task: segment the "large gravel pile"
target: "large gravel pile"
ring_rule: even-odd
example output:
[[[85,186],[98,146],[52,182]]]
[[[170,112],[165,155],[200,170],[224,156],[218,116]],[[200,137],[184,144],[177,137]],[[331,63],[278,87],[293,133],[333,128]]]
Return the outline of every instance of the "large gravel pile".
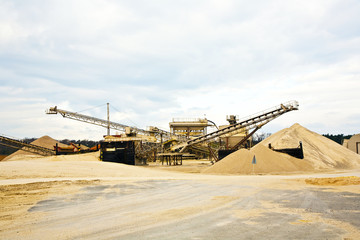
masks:
[[[204,173],[229,174],[266,174],[289,173],[295,173],[318,172],[345,169],[360,168],[360,155],[356,154],[348,149],[329,139],[307,129],[298,124],[295,124],[289,128],[284,129],[272,135],[251,149],[252,150],[241,149],[231,154],[204,171]],[[267,147],[270,142],[275,149],[286,148],[294,148],[299,146],[299,141],[303,141],[304,159],[299,159],[286,154],[273,151]],[[256,159],[256,164],[253,164],[254,155]]]
[[[299,145],[299,141],[302,141],[304,152],[304,160],[308,161],[316,169],[345,169],[360,168],[360,155],[359,155],[337,143],[321,135],[309,130],[299,124],[295,124],[289,128],[284,129],[272,135],[260,143],[261,144],[266,146],[270,143],[275,148],[284,148],[295,147]]]

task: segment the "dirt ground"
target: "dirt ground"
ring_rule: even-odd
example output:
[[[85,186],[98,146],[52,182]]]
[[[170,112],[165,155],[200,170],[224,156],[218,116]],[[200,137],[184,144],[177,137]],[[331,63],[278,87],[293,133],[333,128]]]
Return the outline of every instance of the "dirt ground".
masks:
[[[148,166],[134,166],[96,161],[77,161],[73,159],[66,161],[61,158],[40,158],[38,159],[0,162],[0,201],[1,205],[0,220],[0,239],[360,239],[360,170],[312,174],[272,175],[219,175],[201,174],[202,170],[208,167],[210,163],[206,161],[184,161],[183,166],[164,166],[154,162]]]

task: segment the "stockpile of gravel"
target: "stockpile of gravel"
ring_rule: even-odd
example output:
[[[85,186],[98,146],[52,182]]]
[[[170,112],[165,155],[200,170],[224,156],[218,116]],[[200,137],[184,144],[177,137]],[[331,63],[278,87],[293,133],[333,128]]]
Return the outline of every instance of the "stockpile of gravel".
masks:
[[[231,154],[207,169],[203,171],[204,173],[227,174],[274,174],[318,172],[345,169],[354,169],[360,167],[360,156],[335,142],[323,136],[309,130],[303,127],[299,124],[295,124],[289,128],[284,129],[272,135],[254,147],[250,150],[245,149],[241,149]],[[269,142],[275,149],[288,148],[294,148],[299,145],[299,141],[303,141],[304,159],[299,159],[283,153],[276,152],[268,148]],[[254,155],[256,159],[256,164],[253,164]]]

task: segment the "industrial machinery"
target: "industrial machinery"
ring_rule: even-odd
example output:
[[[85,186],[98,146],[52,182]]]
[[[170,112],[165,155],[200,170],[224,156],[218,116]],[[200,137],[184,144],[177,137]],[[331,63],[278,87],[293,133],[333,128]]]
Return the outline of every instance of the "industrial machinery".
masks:
[[[174,133],[162,130],[151,126],[149,130],[145,130],[134,127],[130,127],[122,124],[112,122],[108,120],[104,120],[64,110],[59,109],[55,106],[47,111],[47,114],[61,114],[63,117],[101,126],[110,129],[110,128],[122,131],[125,133],[119,136],[106,136],[101,143],[101,157],[103,161],[108,161],[125,163],[130,164],[137,164],[137,160],[145,160],[155,156],[157,152],[163,152],[165,145],[167,154],[178,153],[183,153],[190,150],[209,154],[215,158],[215,162],[219,160],[219,155],[224,156],[229,153],[229,149],[222,149],[228,153],[221,152],[221,144],[215,142],[221,138],[225,138],[233,136],[237,134],[243,134],[240,141],[232,146],[230,152],[235,150],[249,139],[256,131],[269,122],[289,111],[298,110],[299,105],[297,101],[290,101],[242,119],[237,122],[236,118],[230,118],[230,125],[219,129],[206,135],[204,131],[204,126],[209,124],[208,121],[199,121],[192,123],[185,122],[173,121],[172,129]],[[195,127],[192,132],[189,127]],[[194,134],[199,136],[190,138]],[[182,129],[185,125],[186,129]],[[174,134],[177,132],[182,134]]]
[[[209,120],[205,118],[187,119],[174,118],[172,122],[169,123],[171,133],[175,135],[183,135],[187,137],[188,140],[191,137],[196,137],[207,134],[206,133],[206,128],[213,125]]]
[[[17,149],[20,149],[29,152],[37,154],[44,156],[48,156],[55,155],[55,151],[54,151],[50,149],[32,144],[23,142],[23,141],[1,135],[0,136],[0,144]]]
[[[121,131],[125,132],[128,134],[133,133],[137,134],[141,134],[145,136],[149,136],[153,137],[156,135],[166,138],[171,136],[171,133],[157,128],[156,127],[152,127],[151,126],[149,130],[145,130],[138,128],[134,127],[130,127],[126,125],[109,121],[110,120],[105,120],[73,112],[65,110],[59,109],[55,106],[50,108],[45,112],[48,114],[58,114],[58,113],[63,116],[63,117],[96,125],[103,127]]]
[[[100,126],[105,128],[118,130],[124,133],[120,135],[109,135],[105,136],[103,141],[100,142],[101,160],[105,161],[125,163],[128,164],[143,164],[145,160],[151,158],[156,152],[160,151],[163,140],[164,141],[172,139],[176,139],[180,141],[186,137],[182,136],[177,136],[168,132],[155,127],[149,127],[149,130],[139,129],[141,128],[132,127],[122,124],[109,121],[97,118],[65,110],[60,109],[55,106],[50,108],[46,113],[49,114],[59,114],[66,118],[75,120]]]
[[[54,147],[54,149],[56,153],[56,155],[64,155],[78,153],[79,151],[78,149],[73,146],[69,145],[71,146],[62,147],[58,146],[58,145],[57,143]]]
[[[134,140],[124,139],[114,139],[110,141],[103,140],[105,141],[101,141],[100,146],[100,158],[102,161],[115,162],[122,163],[130,165],[135,165],[135,144],[139,141]]]
[[[83,145],[79,145],[71,143],[70,144],[69,146],[61,146],[61,147],[56,143],[53,150],[45,147],[43,147],[29,143],[25,143],[24,141],[15,139],[13,138],[0,135],[0,144],[6,146],[36,154],[43,155],[41,156],[61,155],[70,154],[81,153],[97,151],[99,148],[99,146],[95,146],[92,148],[87,148]]]
[[[242,141],[247,139],[259,129],[266,124],[271,121],[285,113],[295,110],[298,110],[299,106],[298,101],[290,101],[263,111],[240,120],[239,122],[235,122],[227,127],[218,130],[208,134],[180,143],[171,147],[172,151],[184,152],[186,148],[201,144],[201,143],[208,142],[217,138],[231,136],[248,130],[253,129],[250,133],[246,135]],[[216,157],[216,154],[212,153],[213,157]],[[237,146],[243,142],[241,142],[235,146]],[[213,150],[209,149],[210,153]],[[214,159],[217,161],[218,159]]]
[[[296,158],[302,159],[304,158],[303,147],[301,140],[299,143],[299,146],[295,148],[290,148],[276,149],[271,146],[271,143],[269,143],[268,148],[272,150],[278,152],[285,153]]]
[[[80,153],[84,153],[98,151],[100,146],[96,145],[91,148],[87,147],[84,145],[79,144],[75,144],[70,142],[69,145],[70,146],[59,146],[57,142],[55,146],[54,145],[54,149],[56,153],[56,155],[64,155]]]

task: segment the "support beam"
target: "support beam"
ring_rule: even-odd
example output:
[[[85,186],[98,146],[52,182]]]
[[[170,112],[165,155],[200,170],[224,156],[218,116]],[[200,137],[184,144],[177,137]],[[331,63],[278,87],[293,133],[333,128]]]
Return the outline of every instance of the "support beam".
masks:
[[[237,147],[239,147],[253,135],[257,130],[261,128],[260,126],[257,126],[253,131],[248,134],[240,141],[234,146],[233,146],[231,150],[235,150],[239,148]]]

